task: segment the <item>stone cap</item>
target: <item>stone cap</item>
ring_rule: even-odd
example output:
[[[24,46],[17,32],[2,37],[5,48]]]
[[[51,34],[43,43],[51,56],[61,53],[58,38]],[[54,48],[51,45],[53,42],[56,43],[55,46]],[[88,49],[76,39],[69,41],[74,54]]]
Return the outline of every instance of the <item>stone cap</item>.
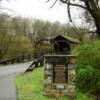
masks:
[[[76,58],[78,56],[74,55],[70,55],[72,54],[68,55],[58,54],[47,54],[43,56],[46,57],[71,57]]]

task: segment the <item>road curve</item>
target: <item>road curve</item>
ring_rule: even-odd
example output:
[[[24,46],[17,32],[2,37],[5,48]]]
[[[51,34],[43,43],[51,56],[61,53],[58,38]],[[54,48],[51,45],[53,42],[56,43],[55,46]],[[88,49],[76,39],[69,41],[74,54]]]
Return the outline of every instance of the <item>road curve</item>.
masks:
[[[25,72],[25,71],[29,66],[32,62],[32,61],[23,63],[19,64],[9,65],[4,66],[0,66],[0,100],[17,100],[17,95],[15,82],[15,78],[17,74]]]

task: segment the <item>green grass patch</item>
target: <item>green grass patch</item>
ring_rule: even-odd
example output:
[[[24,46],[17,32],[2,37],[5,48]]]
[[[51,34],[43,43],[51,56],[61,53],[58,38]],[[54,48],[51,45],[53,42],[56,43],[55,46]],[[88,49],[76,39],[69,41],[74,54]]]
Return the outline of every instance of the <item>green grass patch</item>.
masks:
[[[16,79],[16,83],[18,91],[18,99],[21,100],[70,100],[70,98],[66,97],[56,98],[58,99],[54,98],[49,98],[45,96],[43,96],[43,87],[44,83],[43,85],[44,75],[44,71],[43,67],[39,68],[38,68],[33,71],[34,72],[29,72],[24,74],[18,75]],[[77,99],[78,100],[92,100],[94,99],[90,98],[86,95],[80,92],[78,92]]]
[[[85,93],[83,93],[79,91],[77,91],[77,100],[96,100],[95,97]]]

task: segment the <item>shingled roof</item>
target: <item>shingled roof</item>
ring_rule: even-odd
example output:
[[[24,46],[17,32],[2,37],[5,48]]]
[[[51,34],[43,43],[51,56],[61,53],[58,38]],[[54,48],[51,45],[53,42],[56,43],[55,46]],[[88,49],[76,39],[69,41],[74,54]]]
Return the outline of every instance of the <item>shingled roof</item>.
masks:
[[[51,40],[49,37],[49,39],[51,42],[59,37],[61,37],[66,40],[70,42],[70,43],[74,43],[79,44],[81,42],[76,39],[74,39],[70,37],[66,36],[59,34],[61,35],[57,35],[51,38]]]

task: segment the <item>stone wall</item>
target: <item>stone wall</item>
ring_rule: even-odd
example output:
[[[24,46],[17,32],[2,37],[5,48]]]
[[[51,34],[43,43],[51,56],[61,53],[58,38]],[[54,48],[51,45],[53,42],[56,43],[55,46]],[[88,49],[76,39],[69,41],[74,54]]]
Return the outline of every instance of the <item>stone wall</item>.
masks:
[[[45,56],[45,60],[44,64],[45,62],[44,77],[45,77],[44,84],[44,95],[51,97],[57,97],[66,96],[70,96],[74,98],[75,98],[75,79],[76,81],[75,72],[75,57],[71,56],[66,56],[69,58],[68,71],[68,83],[53,83],[53,66],[54,68],[53,64],[49,63],[46,62],[46,58]]]

